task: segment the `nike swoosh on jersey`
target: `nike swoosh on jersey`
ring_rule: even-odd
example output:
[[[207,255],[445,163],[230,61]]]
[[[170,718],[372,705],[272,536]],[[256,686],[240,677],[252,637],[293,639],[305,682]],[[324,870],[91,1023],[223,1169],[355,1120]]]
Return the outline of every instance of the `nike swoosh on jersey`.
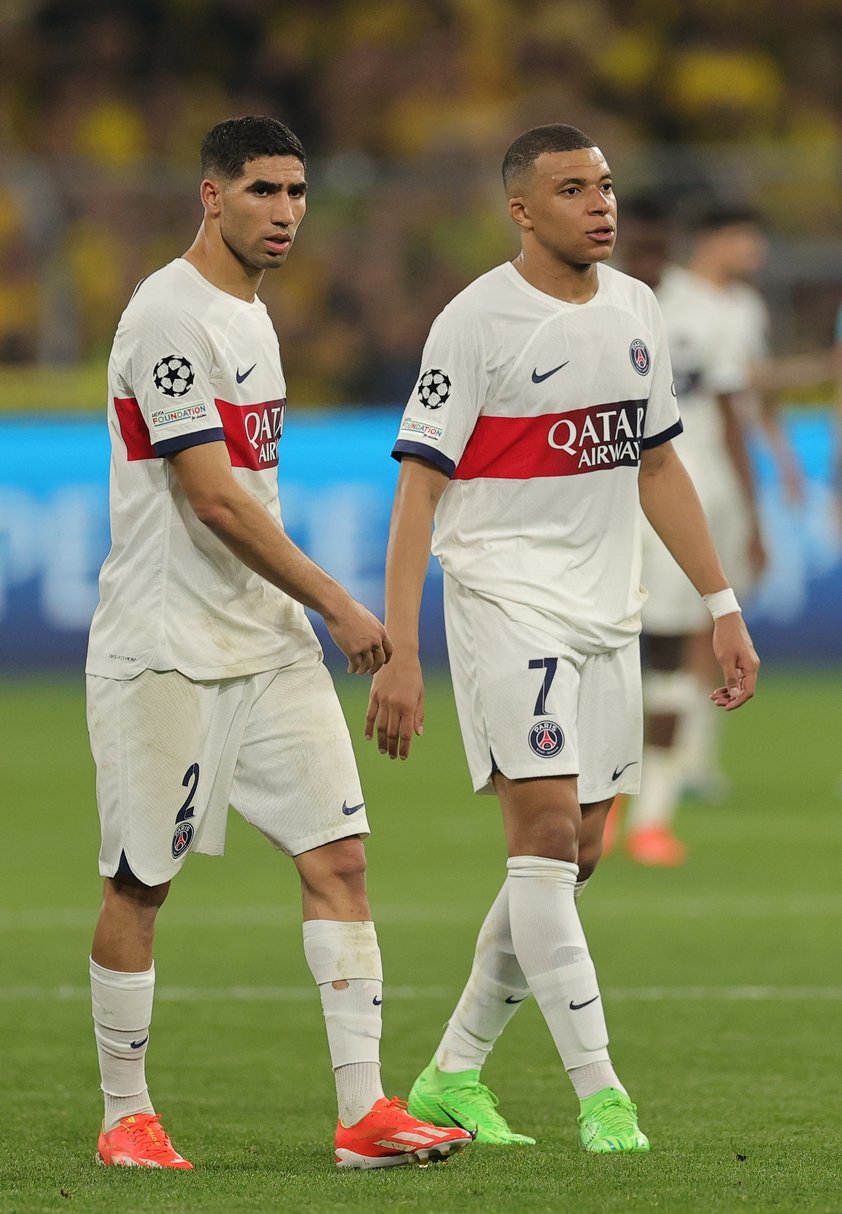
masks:
[[[636,761],[630,761],[620,768],[614,770],[611,778],[612,782],[618,780],[620,776],[628,767],[632,765],[636,765]]]
[[[567,366],[570,360],[567,360],[566,362],[544,373],[540,374],[538,373],[537,368],[533,369],[531,378],[533,383],[537,384],[542,382],[550,377],[565,366]]]
[[[249,369],[242,373],[237,368],[236,375],[237,384],[242,384],[256,367],[256,362]]]
[[[358,804],[350,807],[347,806],[347,803],[343,802],[342,813],[347,816],[351,815],[364,807],[364,802]]]

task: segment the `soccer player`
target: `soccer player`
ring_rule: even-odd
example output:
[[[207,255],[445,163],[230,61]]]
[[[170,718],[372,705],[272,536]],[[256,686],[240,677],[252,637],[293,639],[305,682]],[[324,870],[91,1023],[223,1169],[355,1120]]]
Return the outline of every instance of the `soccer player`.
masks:
[[[624,268],[655,291],[663,313],[684,431],[674,442],[698,493],[717,548],[729,570],[735,570],[736,589],[743,594],[762,571],[765,560],[755,490],[739,403],[751,387],[752,369],[764,353],[765,305],[739,276],[760,258],[766,239],[748,213],[718,208],[709,212],[700,223],[689,267],[669,264],[668,219],[653,200],[639,198],[625,208],[621,247]],[[633,859],[645,865],[674,866],[685,860],[685,846],[673,831],[673,821],[686,779],[700,780],[699,767],[706,771],[707,788],[724,779],[715,762],[712,711],[703,694],[700,678],[710,667],[710,616],[690,583],[651,526],[644,525],[643,583],[650,594],[642,613],[647,671],[644,683],[645,741],[640,794],[629,803],[624,848]],[[691,762],[685,755],[692,742],[695,753]]]
[[[90,960],[93,1014],[105,1110],[97,1151],[104,1164],[185,1169],[193,1166],[174,1149],[149,1096],[144,1073],[154,993],[153,939],[157,913],[190,851],[222,854],[229,802],[298,868],[302,889],[305,955],[320,993],[339,1100],[334,1154],[339,1167],[374,1167],[442,1158],[471,1141],[468,1132],[438,1129],[409,1116],[404,1102],[386,1099],[380,1081],[382,963],[366,894],[363,839],[368,833],[365,808],[347,729],[304,606],[317,610],[355,675],[377,671],[393,648],[383,625],[286,537],[281,520],[276,469],[287,396],[276,335],[257,293],[264,272],[284,266],[306,210],[305,154],[295,134],[274,118],[248,117],[224,121],[208,133],[201,148],[203,221],[191,249],[139,284],[119,323],[108,368],[112,548],[103,567],[87,662],[89,732],[96,765],[104,895]]]
[[[830,351],[772,359],[769,354],[769,316],[764,300],[750,281],[765,261],[768,243],[760,218],[749,208],[716,203],[697,215],[688,266],[669,265],[666,218],[652,211],[651,200],[638,199],[625,213],[621,247],[624,268],[654,288],[664,316],[685,431],[675,443],[697,489],[717,547],[741,594],[748,591],[764,569],[765,555],[746,434],[753,426],[762,427],[789,501],[799,503],[802,496],[802,474],[779,421],[778,398],[783,389],[817,382],[831,374]],[[650,594],[642,613],[648,667],[644,693],[648,711],[640,795],[629,804],[624,848],[634,860],[647,865],[676,865],[684,861],[685,847],[671,826],[683,791],[691,790],[710,799],[721,797],[728,784],[719,762],[718,719],[702,692],[714,671],[710,648],[710,620],[689,583],[651,527],[644,527],[643,582]],[[652,257],[660,237],[661,257]]]
[[[373,680],[365,731],[390,758],[406,758],[424,719],[423,682],[418,652],[418,612],[435,517],[434,551],[442,562],[449,657],[462,734],[475,791],[497,793],[509,852],[506,879],[481,928],[470,978],[437,1050],[410,1093],[410,1110],[442,1124],[476,1128],[478,1141],[507,1144],[534,1140],[512,1132],[481,1079],[481,1067],[510,1018],[527,995],[534,994],[579,1099],[580,1142],[592,1153],[647,1151],[635,1107],[612,1066],[600,991],[575,901],[597,864],[605,815],[616,793],[636,791],[641,758],[640,630],[640,507],[716,616],[713,645],[726,679],[711,698],[730,712],[754,694],[758,660],[710,538],[697,496],[671,442],[681,429],[659,309],[648,287],[605,266],[615,243],[617,209],[609,166],[592,140],[571,126],[552,125],[529,130],[513,142],[502,164],[509,212],[521,235],[520,255],[480,277],[447,306],[431,328],[418,382],[403,417],[393,454],[401,461],[387,556],[387,625],[395,646],[392,661]]]

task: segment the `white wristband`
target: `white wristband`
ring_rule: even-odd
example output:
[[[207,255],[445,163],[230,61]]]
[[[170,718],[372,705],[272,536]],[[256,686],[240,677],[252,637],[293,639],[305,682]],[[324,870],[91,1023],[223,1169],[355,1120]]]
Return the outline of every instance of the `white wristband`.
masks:
[[[714,593],[702,596],[705,603],[714,621],[727,614],[739,613],[741,609],[734,591],[730,587]]]

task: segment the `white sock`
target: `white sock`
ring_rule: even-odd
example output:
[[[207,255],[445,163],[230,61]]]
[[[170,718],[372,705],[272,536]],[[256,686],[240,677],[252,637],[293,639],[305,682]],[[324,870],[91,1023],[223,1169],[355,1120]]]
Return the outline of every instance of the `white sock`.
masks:
[[[670,828],[680,799],[683,775],[681,754],[676,746],[666,748],[646,745],[643,752],[640,794],[629,799],[627,822],[628,833],[656,827]]]
[[[470,976],[435,1054],[436,1064],[440,1071],[453,1072],[482,1068],[495,1043],[520,1005],[529,996],[529,988],[514,953],[509,922],[508,899],[508,883],[504,882],[479,932]]]
[[[611,1066],[607,1049],[608,1037],[596,975],[575,905],[574,890],[579,867],[575,864],[536,856],[519,856],[508,859],[509,913],[513,944],[519,963],[553,1037],[564,1066],[576,1086],[576,1071],[595,1063],[604,1065],[609,1081],[599,1086],[620,1086]]]
[[[154,965],[146,972],[126,973],[105,969],[91,959],[89,963],[93,1015],[102,1089],[105,1102],[104,1130],[111,1130],[122,1117],[135,1113],[154,1112],[145,1080],[145,1061],[151,1021],[155,982]]]
[[[306,960],[319,989],[336,1085],[339,1118],[346,1126],[358,1122],[384,1094],[380,1078],[379,1046],[381,1034],[382,966],[374,924],[370,922],[344,922],[328,920],[309,920],[303,924],[304,949]]]

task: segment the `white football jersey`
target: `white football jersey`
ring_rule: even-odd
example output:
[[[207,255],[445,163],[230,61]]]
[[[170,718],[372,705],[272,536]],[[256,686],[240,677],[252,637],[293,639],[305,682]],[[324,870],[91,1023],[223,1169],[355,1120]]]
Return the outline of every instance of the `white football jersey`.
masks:
[[[744,392],[748,385],[752,358],[747,348],[745,325],[736,323],[729,292],[713,285],[683,267],[672,266],[667,269],[656,291],[663,315],[684,431],[675,445],[694,479],[718,475],[721,460],[730,458],[725,448],[722,413],[716,399],[717,395]]]
[[[108,367],[108,423],[112,448],[110,475],[111,549],[100,574],[100,601],[92,621],[86,672],[125,680],[147,669],[176,669],[195,681],[236,677],[283,666],[320,647],[302,606],[246,567],[194,514],[166,457],[191,445],[224,440],[235,476],[281,524],[277,479],[278,452],[286,403],[278,340],[262,301],[244,302],[210,284],[187,260],[180,257],[142,281],[120,319]]]
[[[437,508],[433,549],[446,572],[465,587],[496,601],[510,618],[547,629],[582,652],[598,652],[622,646],[638,634],[643,600],[638,475],[641,449],[665,442],[681,432],[661,314],[652,292],[640,282],[610,268],[598,266],[599,287],[591,301],[578,305],[560,301],[528,284],[508,262],[486,273],[457,296],[434,321],[423,355],[421,374],[405,411],[393,455],[422,457],[451,477]]]

